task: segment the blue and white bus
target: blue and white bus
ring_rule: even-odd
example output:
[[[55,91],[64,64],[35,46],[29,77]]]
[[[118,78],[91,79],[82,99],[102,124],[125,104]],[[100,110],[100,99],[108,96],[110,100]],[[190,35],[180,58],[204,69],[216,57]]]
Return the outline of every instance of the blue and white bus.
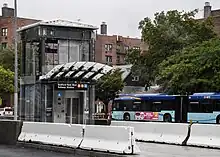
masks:
[[[220,124],[220,93],[196,93],[189,96],[180,96],[161,94],[121,94],[117,99],[116,97],[113,104],[112,113],[112,120],[129,120],[155,121],[178,122],[186,122],[192,121],[198,123],[213,123]]]
[[[188,120],[192,120],[193,122],[202,123],[213,123],[220,124],[220,93],[196,93],[190,96],[189,97],[189,102],[188,111],[188,115],[187,113]]]
[[[156,121],[177,122],[181,122],[185,120],[186,122],[186,116],[187,115],[182,113],[185,112],[186,114],[186,109],[187,103],[187,96],[175,96],[163,94],[122,94],[118,96],[120,97],[114,99],[114,101],[112,109],[112,120],[123,120],[130,121],[128,120],[137,121],[135,120],[142,121]]]

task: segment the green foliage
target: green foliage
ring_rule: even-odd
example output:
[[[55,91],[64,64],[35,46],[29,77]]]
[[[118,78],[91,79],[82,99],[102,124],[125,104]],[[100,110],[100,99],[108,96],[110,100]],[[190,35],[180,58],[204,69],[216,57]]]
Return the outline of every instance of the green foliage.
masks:
[[[123,89],[124,85],[124,83],[121,76],[122,75],[122,71],[121,73],[120,69],[113,70],[115,71],[110,72],[102,77],[97,83],[96,88],[96,97],[97,95],[100,99],[105,100],[109,98],[115,97],[113,96],[118,92]]]
[[[7,93],[13,93],[14,89],[13,83],[14,79],[14,73],[8,69],[7,71],[4,67],[3,69],[3,66],[0,66],[0,83],[1,81],[0,86],[0,94]]]
[[[0,51],[0,65],[4,67],[6,69],[10,69],[8,70],[14,71],[14,63],[15,55],[14,50],[10,48],[6,48],[6,49],[1,48]],[[20,48],[17,49],[19,49],[18,52],[18,74],[20,74]]]
[[[211,39],[213,40],[203,42],[202,44],[197,44],[193,46],[188,47],[184,49],[179,53],[170,57],[166,60],[161,63],[159,67],[159,71],[158,82],[163,85],[163,87],[166,92],[174,94],[179,93],[181,94],[199,92],[207,92],[220,91],[220,39]]]
[[[142,55],[137,54],[136,50],[130,52],[127,58],[128,62],[134,65],[132,71],[134,73],[141,76],[142,81],[146,82],[148,86],[155,82],[155,79],[159,72],[158,65],[169,57],[175,54],[178,54],[180,50],[188,46],[203,42],[208,40],[216,36],[213,30],[212,20],[209,18],[203,21],[199,21],[194,19],[197,10],[190,12],[179,12],[175,10],[173,11],[169,11],[166,13],[162,12],[160,13],[156,13],[153,22],[150,18],[146,18],[140,22],[139,27],[142,33],[142,40],[148,44],[149,48],[147,52]]]
[[[15,54],[13,49],[11,48],[0,48],[0,83],[1,81],[0,90],[0,96],[5,93],[13,93],[14,89],[14,83],[13,85],[14,79],[14,64]],[[20,56],[21,48],[19,43],[18,48],[18,75],[20,75]]]

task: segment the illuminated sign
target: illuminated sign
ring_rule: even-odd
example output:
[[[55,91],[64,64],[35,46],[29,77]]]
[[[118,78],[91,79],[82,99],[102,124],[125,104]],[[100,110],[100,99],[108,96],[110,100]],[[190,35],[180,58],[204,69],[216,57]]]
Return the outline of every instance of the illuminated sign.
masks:
[[[56,84],[56,89],[63,90],[87,90],[88,88],[88,84],[82,83],[60,83]]]

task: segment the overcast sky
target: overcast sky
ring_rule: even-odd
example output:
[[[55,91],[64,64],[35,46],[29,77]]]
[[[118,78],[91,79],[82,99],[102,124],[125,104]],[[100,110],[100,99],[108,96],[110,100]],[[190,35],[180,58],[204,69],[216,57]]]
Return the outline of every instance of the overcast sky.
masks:
[[[112,35],[113,34],[119,34],[125,36],[139,37],[141,32],[137,29],[139,21],[145,17],[150,17],[152,18],[155,12],[171,10],[172,9],[183,10],[187,11],[195,9],[200,9],[200,18],[203,14],[203,11],[205,0],[18,0],[18,16],[22,17],[26,17],[40,19],[44,20],[61,19],[75,21],[80,18],[82,22],[99,26],[102,21],[107,22],[108,26],[108,33]],[[213,9],[220,9],[220,0],[210,0]],[[13,0],[0,0],[0,4],[3,5],[3,3],[8,3],[9,7],[13,7]]]

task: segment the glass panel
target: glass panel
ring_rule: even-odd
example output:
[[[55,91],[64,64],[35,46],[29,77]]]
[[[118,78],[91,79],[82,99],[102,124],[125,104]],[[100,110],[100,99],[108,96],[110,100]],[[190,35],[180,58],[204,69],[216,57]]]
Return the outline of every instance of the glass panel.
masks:
[[[68,123],[69,125],[70,121],[70,111],[71,99],[70,98],[66,98],[66,123]]]
[[[79,119],[78,117],[80,117],[79,106],[79,99],[77,98],[72,98],[72,122],[73,124],[77,124]]]

